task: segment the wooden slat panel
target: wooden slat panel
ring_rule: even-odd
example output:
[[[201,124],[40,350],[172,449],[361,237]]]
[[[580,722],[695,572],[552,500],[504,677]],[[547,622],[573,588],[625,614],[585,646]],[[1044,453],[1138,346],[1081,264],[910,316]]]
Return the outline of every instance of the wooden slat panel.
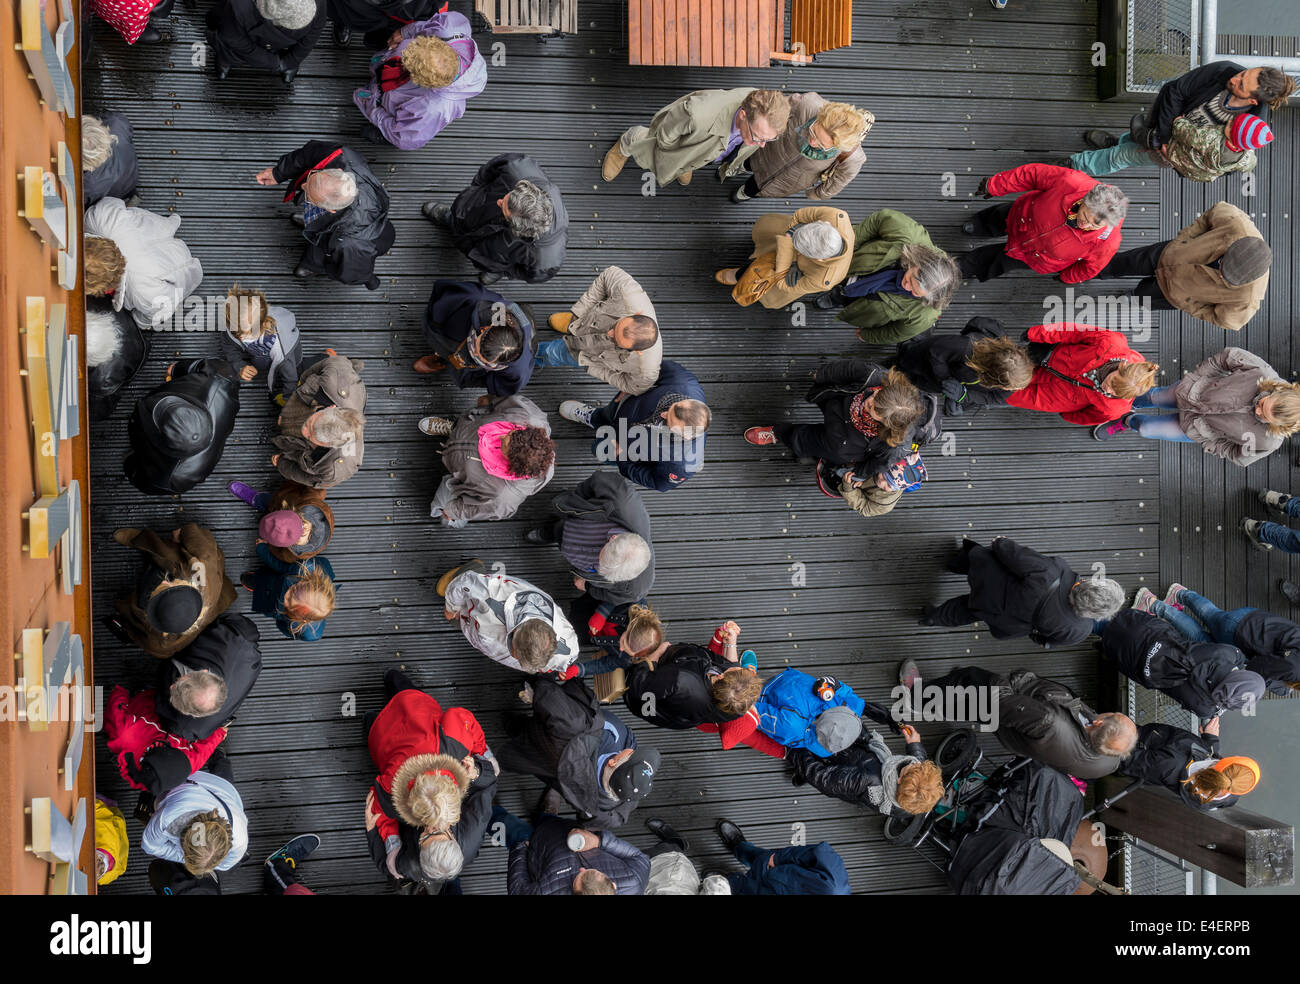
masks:
[[[701,53],[708,48],[707,34],[708,28],[706,20],[701,15],[702,0],[690,0],[686,22],[686,28],[688,36],[688,61],[691,66],[698,66],[702,64]]]
[[[665,14],[661,3],[655,2],[653,6],[652,14],[650,19],[652,26],[651,34],[652,50],[651,64],[658,65],[664,64],[665,47],[664,36],[664,26]]]
[[[749,0],[747,15],[746,31],[747,41],[746,64],[752,66],[759,66],[766,65],[768,61],[762,30],[762,9],[770,4],[771,0]]]
[[[693,0],[677,0],[676,27],[676,40],[677,64],[684,65],[691,65],[690,52],[690,8],[694,6]]]
[[[760,19],[758,37],[758,48],[756,65],[762,66],[769,63],[771,50],[774,50],[773,40],[774,34],[774,6],[781,0],[762,0],[760,7]]]
[[[664,51],[662,64],[671,65],[679,64],[677,52],[677,0],[659,0],[659,6],[663,9],[664,27]]]
[[[641,43],[641,24],[642,0],[628,0],[627,32],[628,58],[629,64],[636,65],[644,64]]]
[[[726,38],[727,32],[725,6],[733,0],[711,0],[712,48],[712,59],[707,63],[716,66],[726,64],[725,59],[727,44]]]

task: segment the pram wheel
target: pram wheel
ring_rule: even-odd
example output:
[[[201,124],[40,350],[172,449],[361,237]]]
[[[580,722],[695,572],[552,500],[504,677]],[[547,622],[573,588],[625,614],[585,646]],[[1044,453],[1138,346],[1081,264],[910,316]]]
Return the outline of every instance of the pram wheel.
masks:
[[[934,760],[941,770],[945,782],[950,781],[955,777],[960,775],[972,765],[979,753],[975,732],[967,727],[952,732],[944,738],[936,750]]]
[[[883,829],[883,834],[886,841],[899,846],[904,846],[912,843],[918,836],[925,820],[926,814],[920,815],[910,815],[906,818],[900,818],[890,815],[886,817]]]

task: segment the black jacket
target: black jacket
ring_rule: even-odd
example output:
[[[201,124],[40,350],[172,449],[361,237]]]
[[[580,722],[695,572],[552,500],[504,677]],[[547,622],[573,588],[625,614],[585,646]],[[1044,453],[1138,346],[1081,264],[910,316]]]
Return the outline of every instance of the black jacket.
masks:
[[[894,366],[905,374],[913,384],[927,393],[940,394],[943,398],[943,411],[946,415],[957,416],[990,405],[1005,404],[1007,392],[976,385],[979,374],[967,364],[974,343],[982,338],[1003,338],[1005,334],[997,320],[976,316],[956,335],[937,335],[929,332],[899,344]]]
[[[114,311],[111,300],[99,297],[87,297],[87,315],[96,314],[113,319],[117,340],[117,351],[109,360],[87,368],[87,388],[89,399],[89,415],[92,420],[103,420],[111,415],[121,398],[123,390],[143,365],[149,353],[150,347],[148,338],[140,329],[128,310]]]
[[[527,385],[534,367],[536,342],[534,326],[526,311],[503,296],[476,283],[438,279],[434,284],[423,317],[424,339],[430,350],[446,359],[454,354],[464,360],[466,368],[458,369],[450,365],[447,370],[460,388],[484,388],[495,401],[517,394]],[[493,322],[494,308],[498,304],[518,318],[523,334],[520,357],[498,369],[489,371],[473,362],[466,343],[468,337]]]
[[[290,30],[266,20],[258,10],[254,0],[225,0],[217,15],[217,26],[213,34],[213,43],[220,61],[233,66],[246,66],[275,74],[297,69],[318,41],[326,20],[324,0],[316,0],[317,12],[305,28]]]
[[[805,399],[818,405],[823,412],[828,443],[838,447],[831,464],[852,465],[855,474],[875,476],[885,471],[892,465],[939,435],[942,412],[940,399],[934,394],[921,393],[927,410],[903,441],[892,447],[880,437],[868,437],[855,427],[850,418],[850,407],[855,397],[867,389],[882,385],[888,369],[863,359],[851,358],[828,363],[819,368]]]
[[[1201,810],[1217,809],[1235,804],[1241,797],[1229,796],[1211,803],[1203,803],[1193,794],[1185,781],[1188,777],[1188,768],[1193,762],[1220,758],[1220,742],[1217,736],[1204,733],[1198,735],[1170,724],[1151,723],[1139,727],[1137,745],[1133,753],[1122,763],[1119,774],[1143,780],[1146,784],[1162,786],[1178,795],[1188,805]]]
[[[135,192],[139,179],[138,162],[133,143],[133,131],[128,119],[112,111],[101,114],[99,118],[104,125],[117,139],[113,145],[109,158],[97,168],[82,172],[84,206],[89,207],[103,198],[111,196],[125,200]]]
[[[1078,577],[1061,558],[1046,556],[1003,536],[987,547],[977,546],[969,551],[969,608],[986,623],[995,638],[1029,637],[1040,645],[1071,645],[1081,642],[1091,634],[1092,622],[1075,614],[1069,603],[1069,594]]]
[[[1228,61],[1215,61],[1199,67],[1165,83],[1157,94],[1148,116],[1155,148],[1168,142],[1172,136],[1174,120],[1208,101],[1226,88],[1228,80],[1243,70],[1242,66]],[[1238,107],[1234,112],[1247,112],[1267,120],[1270,112],[1266,105]]]
[[[527,155],[508,152],[491,159],[480,168],[470,187],[460,193],[451,206],[451,231],[456,245],[479,269],[534,283],[548,281],[559,271],[564,259],[567,239],[568,217],[559,189],[548,179],[538,164]],[[512,231],[497,202],[508,194],[520,180],[526,179],[539,186],[551,201],[554,211],[553,223],[548,231],[536,239],[521,238]]]
[[[1257,673],[1264,678],[1271,693],[1288,696],[1293,690],[1285,684],[1300,681],[1300,625],[1286,618],[1256,608],[1243,617],[1234,634],[1234,641],[1247,657],[1246,668]]]
[[[1224,682],[1232,672],[1245,669],[1245,655],[1234,646],[1207,642],[1190,643],[1170,622],[1148,613],[1127,608],[1110,620],[1101,637],[1099,645],[1103,657],[1115,663],[1120,672],[1146,687],[1163,692],[1203,719],[1215,717],[1230,706],[1239,707]]]
[[[391,33],[412,22],[430,19],[442,4],[442,0],[327,0],[328,17],[335,22],[365,32],[385,30]]]
[[[786,758],[793,766],[796,785],[807,783],[824,794],[875,812],[877,808],[870,800],[870,791],[882,785],[882,763],[868,747],[869,735],[865,732],[852,745],[826,758],[820,758],[807,749],[789,749]],[[905,753],[920,761],[926,760],[925,749],[920,742],[906,744]],[[912,816],[900,808],[890,810],[893,815],[903,818]]]
[[[533,691],[533,714],[521,733],[502,748],[498,758],[503,769],[531,774],[554,784],[568,802],[578,811],[582,825],[591,830],[612,829],[623,824],[638,804],[634,801],[613,802],[601,789],[596,770],[605,718],[595,696],[581,677],[559,683],[546,677],[536,676],[530,680]],[[636,748],[635,737],[628,732],[628,747]]]
[[[189,740],[198,740],[208,737],[219,727],[231,720],[257,680],[262,667],[262,658],[257,644],[260,636],[254,623],[242,615],[227,612],[205,628],[192,642],[160,666],[155,711],[159,722],[171,733]],[[169,698],[170,688],[182,675],[194,670],[207,670],[221,677],[227,685],[227,701],[211,715],[197,718],[182,714],[173,707]]]
[[[395,230],[388,218],[389,195],[361,156],[352,150],[333,142],[309,141],[304,146],[281,157],[272,172],[278,182],[290,181],[290,187],[283,200],[301,204],[304,199],[303,185],[310,170],[338,168],[351,173],[357,183],[357,197],[348,208],[321,216],[303,231],[309,245],[302,258],[305,265],[344,284],[364,284],[373,277],[375,258],[388,252],[396,238]]]
[[[631,580],[620,582],[604,581],[599,575],[575,570],[572,574],[586,579],[586,592],[597,600],[616,606],[642,601],[649,593],[655,580],[655,566],[650,518],[637,488],[617,472],[600,470],[595,472],[571,491],[558,495],[553,501],[554,509],[567,520],[584,518],[611,522],[628,531],[642,537],[651,548],[651,561],[643,572]]]
[[[998,740],[1012,753],[1025,756],[1081,779],[1095,779],[1115,772],[1121,764],[1121,758],[1100,753],[1091,747],[1083,726],[1096,719],[1097,714],[1060,682],[1040,678],[1028,670],[1019,670],[1008,677],[999,699]]]
[[[739,664],[729,663],[702,647],[687,643],[671,645],[660,657],[657,663],[642,662],[634,664],[625,671],[628,688],[624,695],[625,706],[635,716],[655,726],[675,730],[692,729],[703,723],[723,723],[741,716],[724,714],[715,704],[710,689],[709,670],[720,671]]]
[[[173,378],[138,400],[127,428],[131,449],[124,462],[125,475],[134,487],[148,495],[167,495],[186,492],[204,481],[216,467],[232,429],[238,408],[238,379],[230,365],[221,359],[206,359],[177,363],[172,371]]]

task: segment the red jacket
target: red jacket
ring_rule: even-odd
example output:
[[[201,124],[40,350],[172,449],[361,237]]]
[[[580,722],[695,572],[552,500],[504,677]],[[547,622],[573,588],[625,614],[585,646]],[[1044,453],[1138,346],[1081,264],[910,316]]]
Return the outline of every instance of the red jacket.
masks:
[[[1030,341],[1056,345],[1044,364],[1072,379],[1084,382],[1083,373],[1116,359],[1128,362],[1145,362],[1145,357],[1130,348],[1120,332],[1074,323],[1032,326],[1028,331]],[[1042,366],[1035,369],[1030,385],[1007,396],[1007,404],[1021,408],[1060,413],[1067,422],[1092,425],[1117,419],[1131,409],[1132,401],[1107,396],[1088,385],[1080,386],[1066,381]]]
[[[1099,181],[1074,169],[1031,163],[990,176],[987,182],[987,192],[995,197],[1024,192],[1013,204],[1008,218],[1006,256],[1026,262],[1035,272],[1047,274],[1060,273],[1063,283],[1079,283],[1095,277],[1113,258],[1121,242],[1120,226],[1085,232],[1066,224],[1067,214]]]
[[[191,772],[200,770],[227,734],[227,728],[219,727],[208,737],[194,742],[169,733],[158,723],[155,714],[156,693],[153,689],[143,690],[132,697],[123,686],[118,685],[111,692],[105,712],[104,725],[109,750],[115,754],[122,777],[133,789],[147,788],[131,777],[126,767],[127,755],[131,755],[138,765],[148,752],[161,748],[171,748],[184,754],[189,762]]]
[[[368,747],[371,758],[380,771],[375,783],[385,792],[391,794],[394,775],[404,762],[413,755],[426,754],[432,755],[445,754],[460,760],[466,754],[486,755],[488,747],[484,733],[474,714],[463,708],[455,707],[444,710],[434,698],[423,691],[408,689],[397,693],[378,714],[368,734]],[[378,827],[382,838],[398,834],[398,821],[386,814],[381,806]]]
[[[724,749],[730,749],[742,743],[773,757],[784,758],[787,749],[757,729],[759,717],[757,712],[752,706],[746,713],[738,718],[720,724],[712,723],[703,723],[697,726],[697,730],[706,733],[716,733],[720,735],[721,744]],[[725,648],[722,639],[723,624],[716,630],[713,638],[707,648],[716,655],[722,656]]]

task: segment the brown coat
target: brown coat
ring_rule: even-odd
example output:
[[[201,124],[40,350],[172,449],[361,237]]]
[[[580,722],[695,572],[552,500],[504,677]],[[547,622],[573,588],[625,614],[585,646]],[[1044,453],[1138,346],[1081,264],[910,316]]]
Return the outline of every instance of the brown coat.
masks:
[[[776,251],[776,272],[780,275],[796,262],[801,276],[792,288],[781,279],[759,299],[764,308],[781,308],[803,296],[828,290],[847,276],[854,249],[854,230],[846,212],[825,205],[800,208],[793,216],[777,213],[762,216],[753,226],[752,237],[755,246],[751,259]],[[821,262],[796,253],[791,238],[784,234],[796,225],[824,221],[836,228],[844,242],[843,250],[834,257]]]
[[[169,658],[187,645],[234,602],[238,593],[226,575],[224,555],[210,531],[191,522],[180,529],[178,542],[171,536],[162,536],[149,529],[122,528],[115,531],[114,538],[118,543],[139,550],[153,564],[166,573],[168,580],[188,580],[200,589],[203,605],[199,617],[186,632],[178,634],[160,632],[151,627],[133,592],[117,600],[116,607],[123,618],[128,635],[144,652],[159,658]]]
[[[1239,330],[1251,319],[1258,309],[1267,290],[1269,273],[1244,285],[1229,285],[1220,272],[1209,265],[1222,257],[1232,243],[1241,238],[1262,238],[1259,230],[1244,211],[1226,202],[1220,202],[1205,212],[1194,222],[1185,228],[1161,252],[1155,275],[1163,294],[1170,303],[1194,317],[1228,330]]]
[[[806,193],[808,199],[819,201],[829,200],[839,193],[857,176],[865,162],[865,154],[860,144],[845,156],[814,161],[804,156],[799,149],[799,128],[815,118],[828,101],[815,92],[794,94],[790,98],[791,113],[788,126],[778,139],[758,149],[747,162],[759,187],[758,198],[787,198]],[[868,114],[868,121],[875,120]]]
[[[311,506],[320,510],[325,517],[328,530],[325,540],[318,549],[308,552],[296,552],[286,547],[269,547],[271,554],[283,562],[293,564],[323,552],[331,539],[334,527],[334,519],[331,507],[325,503],[326,490],[309,487],[293,481],[285,481],[272,496],[266,511],[283,510],[299,511],[305,506]]]

